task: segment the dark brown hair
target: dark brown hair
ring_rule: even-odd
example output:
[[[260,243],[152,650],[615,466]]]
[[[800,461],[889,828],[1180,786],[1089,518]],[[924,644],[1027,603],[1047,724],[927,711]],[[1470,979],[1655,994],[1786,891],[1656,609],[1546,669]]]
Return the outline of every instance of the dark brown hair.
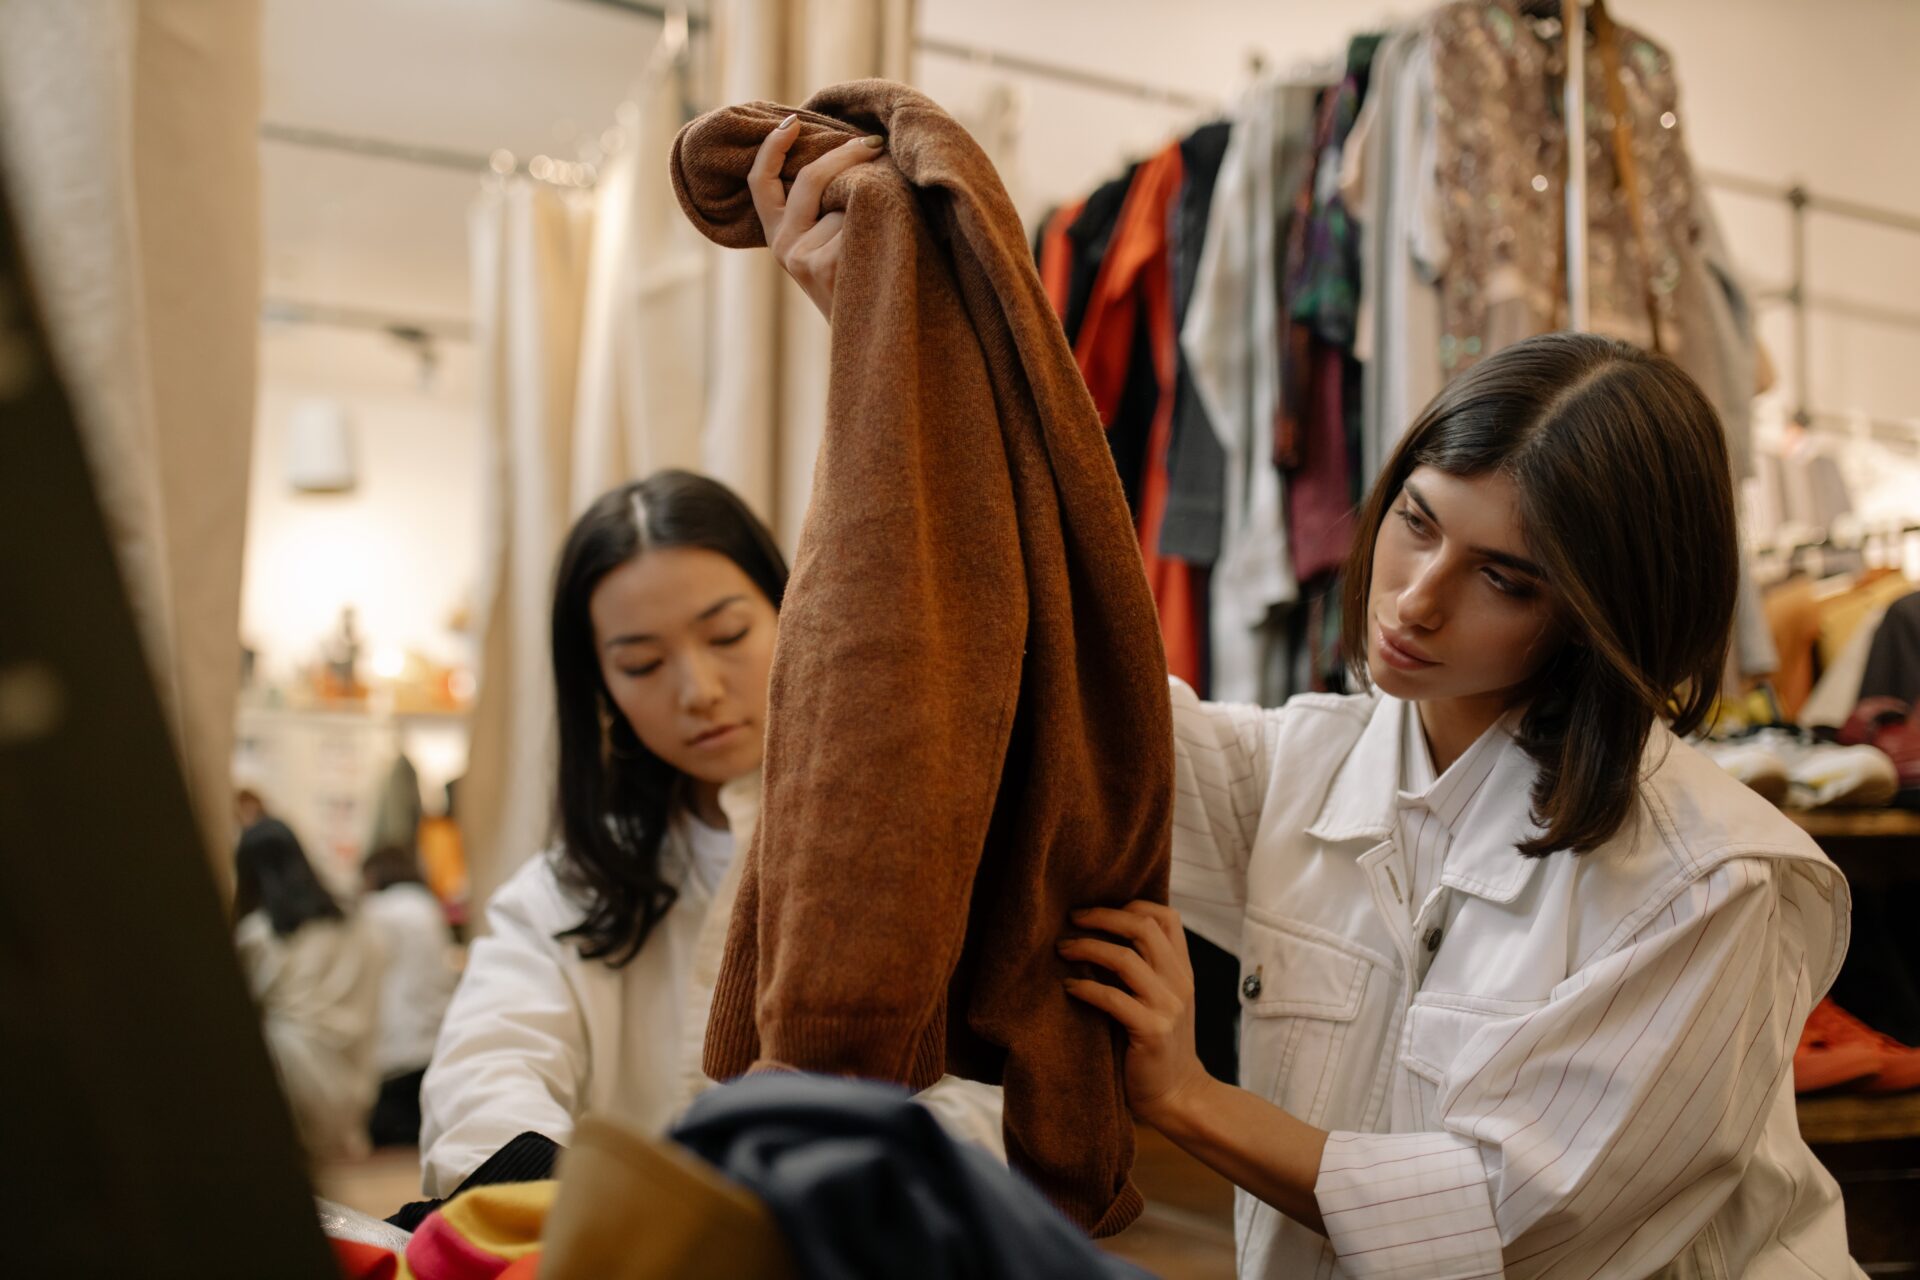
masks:
[[[1738,549],[1728,455],[1718,417],[1696,384],[1668,359],[1592,335],[1552,334],[1518,343],[1479,363],[1443,390],[1413,424],[1379,477],[1363,509],[1343,588],[1343,643],[1361,687],[1371,687],[1364,667],[1375,544],[1381,526],[1411,472],[1424,465],[1457,477],[1502,472],[1515,484],[1527,545],[1547,576],[1563,641],[1527,689],[1518,742],[1538,766],[1532,817],[1543,833],[1519,848],[1531,857],[1562,849],[1585,853],[1610,839],[1630,813],[1652,724],[1664,714],[1681,735],[1699,727],[1711,710],[1728,650],[1738,582]]]
[[[678,896],[659,866],[659,852],[685,776],[645,748],[604,685],[589,605],[595,588],[614,569],[649,550],[688,546],[713,551],[732,559],[778,611],[789,570],[769,530],[729,488],[710,478],[680,470],[665,470],[602,495],[574,524],[560,555],[553,595],[551,646],[559,729],[554,825],[561,849],[557,878],[584,911],[581,922],[556,936],[575,941],[581,956],[620,967],[632,959]]]

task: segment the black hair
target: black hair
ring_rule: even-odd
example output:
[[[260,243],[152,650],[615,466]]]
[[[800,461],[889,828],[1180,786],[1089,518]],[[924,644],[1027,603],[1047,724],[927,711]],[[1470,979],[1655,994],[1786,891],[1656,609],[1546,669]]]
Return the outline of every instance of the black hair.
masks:
[[[367,854],[360,865],[363,887],[370,892],[378,892],[399,884],[425,882],[416,852],[408,846],[399,844],[384,844]]]
[[[1362,687],[1374,548],[1380,528],[1411,472],[1423,465],[1457,477],[1502,472],[1515,484],[1525,538],[1552,585],[1563,640],[1527,689],[1518,742],[1539,767],[1532,807],[1543,834],[1520,847],[1534,857],[1559,849],[1587,852],[1613,836],[1632,808],[1651,725],[1663,715],[1682,736],[1699,727],[1710,713],[1728,650],[1740,573],[1729,459],[1719,418],[1697,385],[1669,359],[1594,335],[1550,334],[1517,343],[1478,363],[1443,390],[1415,422],[1376,482],[1362,515],[1344,580],[1343,645]]]
[[[688,546],[716,552],[733,561],[778,610],[789,572],[772,534],[736,494],[718,482],[683,470],[665,470],[602,495],[576,522],[560,555],[553,596],[551,644],[559,729],[555,819],[560,848],[559,879],[586,911],[581,922],[557,936],[577,942],[581,956],[620,966],[632,959],[678,895],[661,873],[658,854],[685,776],[646,749],[610,697],[596,649],[589,603],[598,584],[615,569],[649,550]]]
[[[264,910],[275,935],[286,938],[313,920],[342,920],[343,910],[320,882],[295,834],[283,821],[265,817],[247,828],[240,836],[235,854],[236,886],[233,911],[236,923],[255,910]]]

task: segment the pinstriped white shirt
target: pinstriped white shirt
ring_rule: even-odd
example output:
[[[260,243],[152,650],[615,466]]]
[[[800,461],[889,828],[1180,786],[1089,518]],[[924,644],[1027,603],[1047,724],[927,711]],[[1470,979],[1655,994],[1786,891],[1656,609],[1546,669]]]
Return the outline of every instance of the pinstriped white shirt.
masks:
[[[1330,1134],[1316,1187],[1324,1238],[1241,1193],[1235,1209],[1242,1277],[1513,1277],[1852,1276],[1837,1186],[1798,1137],[1790,1057],[1808,1009],[1831,981],[1846,941],[1847,886],[1798,829],[1661,727],[1650,744],[1633,816],[1610,843],[1586,855],[1523,859],[1513,847],[1528,836],[1533,764],[1499,725],[1435,781],[1409,707],[1390,698],[1299,698],[1277,711],[1203,703],[1175,682],[1176,792],[1173,900],[1189,926],[1242,957],[1242,1084]]]
[[[1415,705],[1404,704],[1398,805],[1398,850],[1408,889],[1407,906],[1424,950],[1437,949],[1436,919],[1443,909],[1441,875],[1456,825],[1481,793],[1503,749],[1511,746],[1511,726],[1503,721],[1490,726],[1440,777],[1436,777],[1430,748]]]

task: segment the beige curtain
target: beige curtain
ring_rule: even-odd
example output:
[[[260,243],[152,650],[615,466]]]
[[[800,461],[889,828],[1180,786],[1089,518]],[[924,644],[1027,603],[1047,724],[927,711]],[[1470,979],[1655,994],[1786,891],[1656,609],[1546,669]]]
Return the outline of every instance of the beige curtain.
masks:
[[[620,111],[620,146],[603,168],[595,192],[593,257],[586,306],[575,439],[572,513],[577,514],[610,487],[666,467],[700,469],[705,387],[708,245],[682,214],[665,181],[671,148],[680,125],[683,72],[665,59],[649,73],[635,101]]]
[[[555,727],[548,633],[553,565],[571,522],[605,490],[663,467],[699,468],[704,389],[707,254],[664,181],[671,144],[680,124],[681,74],[673,58],[659,57],[619,119],[619,142],[590,196],[518,179],[483,192],[472,218],[473,282],[482,383],[481,413],[492,457],[488,528],[495,541],[483,558],[491,578],[480,591],[483,645],[469,769],[458,802],[474,901],[479,902],[550,838]]]
[[[555,726],[548,635],[552,567],[571,520],[605,489],[669,465],[704,470],[735,487],[793,547],[824,420],[828,327],[766,255],[719,251],[692,231],[667,184],[669,148],[683,121],[681,71],[658,54],[620,120],[621,146],[604,167],[589,201],[519,179],[483,193],[471,221],[476,338],[482,372],[481,415],[492,455],[487,573],[476,614],[484,630],[469,770],[457,800],[476,904],[550,839]],[[796,101],[837,80],[905,72],[910,32],[907,0],[721,0],[713,10],[717,97],[724,102],[763,97]]]
[[[549,575],[571,508],[574,417],[591,236],[591,207],[584,199],[521,178],[484,192],[473,211],[470,225],[476,349],[481,373],[478,406],[488,452],[488,545],[475,616],[482,628],[480,681],[473,721],[469,767],[456,797],[456,811],[467,846],[471,898],[482,903],[511,870],[540,847],[547,833],[554,718],[547,631]]]
[[[259,8],[256,0],[74,0],[0,0],[0,157],[58,360],[75,403],[101,503],[217,871],[224,877],[229,862],[233,720],[239,676],[238,614],[254,399],[259,270]]]
[[[794,548],[810,491],[813,462],[823,432],[829,345],[829,327],[803,294],[785,282],[769,256],[714,249],[713,346],[704,446],[705,470],[734,487],[770,523],[789,554]],[[712,11],[720,104],[760,99],[798,104],[820,88],[842,81],[877,76],[905,80],[910,66],[912,0],[716,0]]]

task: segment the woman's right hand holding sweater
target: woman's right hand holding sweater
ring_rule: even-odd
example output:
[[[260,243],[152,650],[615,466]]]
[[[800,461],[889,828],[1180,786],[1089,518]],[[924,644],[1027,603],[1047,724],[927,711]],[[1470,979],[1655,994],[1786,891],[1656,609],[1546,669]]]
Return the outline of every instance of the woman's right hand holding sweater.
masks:
[[[878,136],[856,137],[802,167],[789,190],[780,178],[785,159],[799,133],[796,116],[790,116],[763,141],[748,177],[748,186],[764,230],[766,241],[780,264],[828,319],[832,317],[834,289],[843,248],[844,213],[819,214],[822,195],[833,179],[849,168],[882,155],[884,139]]]

